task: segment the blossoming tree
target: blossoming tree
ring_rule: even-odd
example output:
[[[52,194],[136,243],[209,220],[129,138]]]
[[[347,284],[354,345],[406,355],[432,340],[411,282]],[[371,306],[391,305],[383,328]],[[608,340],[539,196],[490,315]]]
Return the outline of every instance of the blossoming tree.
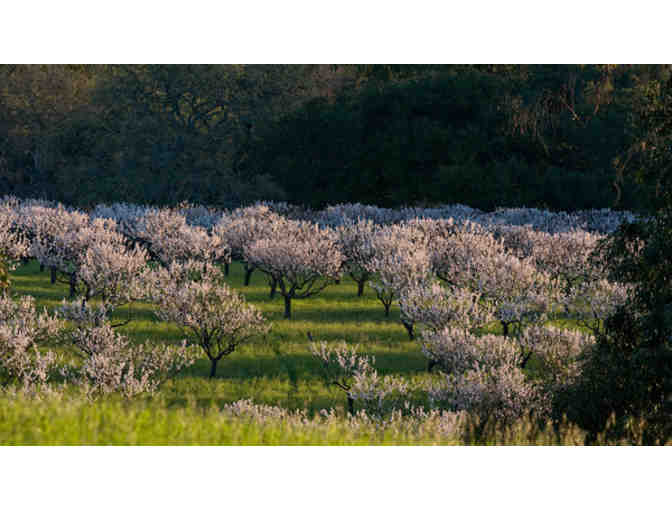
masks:
[[[192,261],[182,264],[173,261],[168,268],[160,268],[154,274],[150,293],[157,306],[155,313],[160,319],[176,323],[189,338],[203,350],[211,364],[210,377],[215,377],[218,363],[223,357],[233,353],[236,348],[253,337],[266,334],[269,330],[270,326],[257,308],[245,302],[245,298],[224,283],[220,269],[210,264],[203,265]]]
[[[52,351],[42,352],[39,347],[47,340],[56,335],[63,326],[62,322],[45,311],[40,313],[35,309],[35,299],[27,295],[16,301],[6,293],[1,293],[0,298],[0,384],[4,386],[12,382],[17,382],[25,389],[33,389],[47,382],[56,366],[59,357]]]
[[[280,293],[284,298],[285,305],[284,318],[291,318],[291,303],[293,299],[307,298],[320,292],[339,277],[343,256],[338,247],[336,234],[332,230],[323,228],[309,222],[283,219],[268,237],[255,242],[245,248],[245,258],[261,271],[268,275],[270,286],[276,284]]]
[[[22,258],[28,255],[28,243],[20,231],[18,214],[9,204],[0,205],[0,293],[6,293],[9,287],[9,272],[14,269],[17,262]]]

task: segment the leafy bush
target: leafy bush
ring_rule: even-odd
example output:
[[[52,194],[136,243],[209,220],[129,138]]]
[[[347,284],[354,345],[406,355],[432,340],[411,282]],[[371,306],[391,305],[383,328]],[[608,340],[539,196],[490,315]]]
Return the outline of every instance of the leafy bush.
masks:
[[[605,323],[604,332],[598,336],[596,348],[588,361],[585,376],[556,406],[591,432],[593,438],[606,427],[610,416],[616,417],[607,431],[617,437],[625,436],[628,421],[633,417],[644,420],[643,434],[647,443],[666,442],[672,435],[672,123],[672,78],[662,83],[654,81],[644,87],[643,100],[636,110],[633,122],[637,140],[624,159],[634,162],[635,174],[641,182],[655,190],[648,207],[650,215],[635,222],[623,224],[601,247],[602,260],[607,261],[611,278],[632,286],[627,300]],[[633,171],[624,164],[623,169]]]

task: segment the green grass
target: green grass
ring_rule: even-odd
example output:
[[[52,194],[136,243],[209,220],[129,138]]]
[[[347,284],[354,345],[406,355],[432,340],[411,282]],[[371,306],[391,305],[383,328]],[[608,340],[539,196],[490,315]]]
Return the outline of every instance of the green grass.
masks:
[[[504,429],[496,426],[476,435],[473,425],[467,420],[460,422],[460,426],[448,432],[436,421],[408,423],[403,421],[383,429],[366,422],[349,422],[344,416],[301,418],[295,415],[278,419],[253,420],[247,416],[237,417],[224,413],[215,404],[201,405],[192,400],[182,405],[171,404],[163,398],[141,399],[125,401],[115,396],[93,402],[59,393],[36,399],[18,395],[0,395],[0,444],[9,445],[445,445],[468,444],[583,444],[584,434],[575,427],[562,425],[558,431],[549,425],[541,427],[525,419]]]
[[[381,431],[372,426],[349,426],[345,418],[346,398],[339,389],[324,382],[317,362],[309,353],[307,332],[317,340],[330,342],[343,341],[360,345],[360,352],[375,356],[380,375],[397,374],[416,382],[434,376],[426,372],[427,362],[416,342],[410,340],[400,322],[398,307],[393,307],[391,317],[385,317],[383,308],[370,288],[358,298],[356,284],[347,278],[311,298],[293,301],[293,319],[283,319],[284,304],[280,295],[271,301],[264,275],[255,271],[249,287],[243,286],[243,267],[232,263],[228,283],[262,311],[272,324],[270,334],[242,347],[219,363],[216,379],[209,379],[209,363],[204,357],[163,386],[157,396],[126,401],[117,396],[105,397],[91,403],[71,389],[60,395],[35,399],[22,396],[0,395],[0,444],[450,444],[470,442],[469,436],[446,437],[437,425]],[[37,306],[53,310],[67,297],[68,287],[61,283],[51,285],[48,271],[40,272],[37,262],[31,262],[12,273],[12,292],[17,295],[29,294],[35,297]],[[177,326],[157,321],[149,303],[137,303],[132,306],[133,321],[118,329],[135,342],[176,343],[183,338]],[[220,412],[222,406],[243,399],[251,399],[254,403],[278,406],[291,410],[304,410],[310,423],[280,420],[256,423],[249,419],[229,417]],[[507,431],[495,431],[474,441],[479,442],[526,444],[581,443],[581,433],[571,429],[561,437],[524,423]],[[341,418],[320,422],[319,410],[332,408]],[[124,307],[114,312],[113,319],[125,319],[129,311]]]
[[[6,399],[0,399],[0,439],[3,444],[64,445],[162,445],[185,444],[213,445],[236,444],[253,445],[294,444],[370,444],[387,441],[372,429],[356,430],[347,427],[344,422],[317,427],[299,427],[278,421],[266,424],[243,419],[233,419],[224,415],[214,406],[203,408],[190,404],[178,407],[172,407],[159,400],[123,402],[113,398],[96,402],[92,405],[83,400],[47,399],[36,401],[18,399],[10,404]],[[397,438],[397,443],[411,442],[402,438]]]
[[[376,366],[381,374],[402,374],[407,377],[425,377],[426,361],[417,344],[409,339],[399,320],[399,310],[393,308],[390,318],[385,318],[383,307],[377,300],[373,291],[367,288],[363,297],[357,297],[357,284],[345,277],[340,284],[327,287],[321,294],[307,299],[293,301],[292,319],[283,319],[284,304],[281,296],[269,300],[269,287],[262,273],[255,272],[248,287],[243,286],[243,267],[234,262],[227,282],[261,310],[273,325],[270,333],[242,347],[219,363],[216,379],[209,379],[209,363],[204,357],[181,373],[160,392],[168,398],[177,401],[195,398],[200,402],[211,402],[219,405],[250,397],[257,403],[282,406],[292,409],[306,409],[312,413],[324,408],[345,409],[345,397],[337,388],[326,385],[321,377],[318,363],[312,357],[308,349],[308,331],[317,340],[330,342],[341,341],[360,345],[360,351],[375,356]],[[40,272],[37,262],[31,262],[12,273],[12,291],[18,295],[29,294],[35,297],[38,308],[56,309],[68,295],[67,284],[50,284],[48,271]],[[151,303],[136,303],[132,305],[133,321],[117,330],[136,342],[153,342],[176,343],[184,337],[176,326],[162,322],[154,317]],[[113,319],[124,319],[129,311],[124,307],[114,312]]]
[[[108,397],[91,403],[74,395],[36,400],[7,396],[0,398],[0,443],[5,444],[407,444],[437,444],[439,436],[379,433],[374,427],[353,429],[343,421],[307,427],[292,425],[277,420],[267,424],[232,419],[217,412],[223,405],[242,399],[250,399],[256,403],[306,410],[308,416],[313,417],[322,409],[334,408],[343,415],[346,401],[340,390],[324,383],[318,366],[308,350],[308,331],[317,340],[359,343],[361,351],[376,356],[376,365],[382,374],[398,373],[413,378],[425,377],[426,360],[415,343],[409,340],[398,319],[398,309],[387,319],[382,306],[369,288],[360,299],[355,282],[344,278],[341,284],[330,286],[318,296],[293,302],[293,319],[283,319],[284,304],[281,297],[269,298],[269,288],[262,274],[255,272],[248,287],[243,286],[243,270],[241,264],[232,264],[228,282],[261,310],[272,323],[271,333],[242,347],[219,363],[217,378],[209,379],[209,364],[205,357],[164,385],[156,397],[125,402],[118,397]],[[35,297],[37,306],[53,310],[68,296],[67,284],[50,284],[48,271],[40,272],[38,263],[32,262],[12,273],[12,291],[18,295],[30,294]],[[154,342],[175,343],[182,339],[180,329],[155,318],[150,303],[137,303],[132,306],[133,322],[118,329],[135,342]],[[124,319],[129,311],[124,307],[114,312],[113,319]]]

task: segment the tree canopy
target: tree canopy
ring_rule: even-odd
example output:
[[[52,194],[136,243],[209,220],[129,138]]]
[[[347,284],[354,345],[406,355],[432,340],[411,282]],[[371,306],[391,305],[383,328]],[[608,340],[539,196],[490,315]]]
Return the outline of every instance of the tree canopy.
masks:
[[[655,144],[657,118],[635,122],[640,112],[655,111],[656,90],[671,76],[667,65],[38,65],[0,65],[0,192],[43,197],[82,206],[102,201],[129,201],[164,204],[188,201],[230,206],[267,198],[319,206],[348,200],[387,206],[417,203],[458,202],[482,208],[523,205],[565,209],[596,207],[637,208],[646,204],[645,191],[655,192],[656,184],[628,170],[642,157],[641,144]]]

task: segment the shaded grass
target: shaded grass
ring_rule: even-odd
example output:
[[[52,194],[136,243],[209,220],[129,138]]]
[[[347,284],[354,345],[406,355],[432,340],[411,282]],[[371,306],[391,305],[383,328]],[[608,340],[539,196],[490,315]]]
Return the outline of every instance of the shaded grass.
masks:
[[[329,342],[342,341],[360,345],[360,352],[376,356],[376,366],[381,374],[399,374],[409,377],[424,377],[426,360],[415,342],[410,341],[400,322],[398,309],[394,309],[388,319],[371,289],[366,289],[364,296],[357,297],[357,284],[345,276],[339,285],[331,285],[317,296],[293,301],[293,319],[283,319],[284,305],[281,295],[270,300],[268,283],[262,273],[254,271],[249,287],[243,286],[244,272],[242,264],[232,263],[227,283],[244,295],[248,301],[258,307],[272,324],[271,331],[264,337],[256,339],[222,360],[214,380],[209,379],[209,362],[204,358],[181,373],[161,390],[162,394],[177,402],[194,398],[220,405],[249,397],[259,403],[282,406],[294,409],[304,408],[313,413],[325,408],[345,409],[345,398],[339,389],[326,385],[320,374],[319,364],[309,354],[307,332],[311,333],[316,340]],[[29,294],[35,296],[37,307],[54,311],[68,295],[68,286],[60,283],[51,284],[48,271],[40,272],[38,264],[34,261],[17,269],[12,275],[12,291],[20,295]],[[154,315],[152,303],[131,304],[132,322],[117,329],[136,343],[177,343],[185,336],[176,325],[159,321]],[[127,316],[129,307],[121,307],[112,314],[113,321],[123,321]]]

